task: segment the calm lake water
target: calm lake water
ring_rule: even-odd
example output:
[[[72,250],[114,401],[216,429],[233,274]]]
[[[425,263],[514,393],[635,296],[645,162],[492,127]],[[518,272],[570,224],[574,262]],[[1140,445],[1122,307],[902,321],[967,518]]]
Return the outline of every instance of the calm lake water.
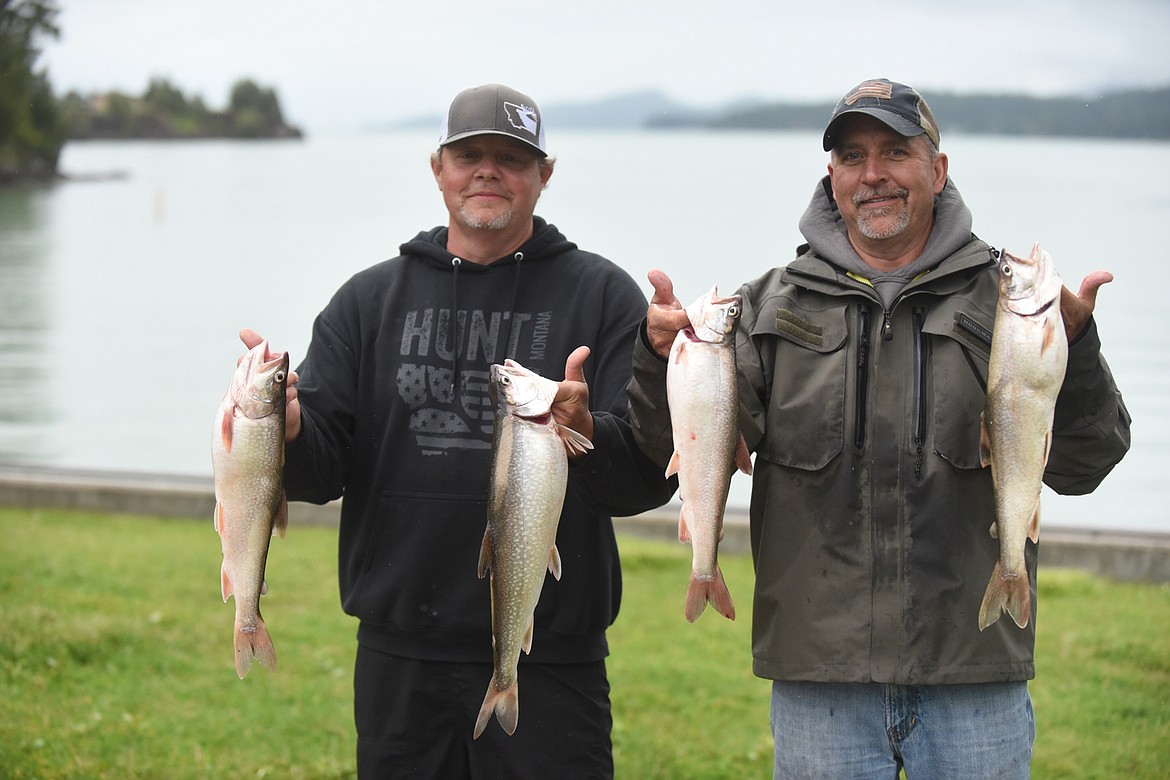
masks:
[[[209,439],[212,417],[241,349],[237,329],[252,326],[300,361],[314,317],[339,285],[355,271],[396,254],[399,243],[447,218],[427,164],[434,133],[404,133],[310,138],[304,142],[72,143],[65,148],[61,168],[72,175],[122,174],[50,187],[0,191],[0,462],[202,475],[210,475]],[[1045,524],[1170,531],[1170,404],[1170,359],[1164,335],[1164,228],[1170,215],[1170,144],[943,136],[953,178],[975,214],[975,231],[995,245],[1025,254],[1037,240],[1049,250],[1069,288],[1097,267],[1112,270],[1118,279],[1100,292],[1098,320],[1107,356],[1135,419],[1132,451],[1093,496],[1062,498],[1045,489]],[[801,239],[796,224],[828,162],[815,133],[565,132],[549,135],[559,164],[537,211],[583,247],[606,255],[626,268],[650,294],[645,272],[657,266],[672,275],[679,297],[688,302],[716,283],[724,292],[791,258]],[[748,480],[740,475],[734,483],[730,504],[747,506]]]

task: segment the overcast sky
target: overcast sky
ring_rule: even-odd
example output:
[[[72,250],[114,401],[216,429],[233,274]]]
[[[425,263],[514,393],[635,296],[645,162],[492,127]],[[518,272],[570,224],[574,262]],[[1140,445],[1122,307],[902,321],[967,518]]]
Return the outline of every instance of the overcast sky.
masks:
[[[1035,95],[1096,94],[1112,88],[1170,86],[1170,0],[981,0],[953,3],[936,0],[888,0],[879,4],[833,0],[555,0],[133,0],[59,0],[61,38],[46,43],[41,60],[57,93],[117,90],[140,95],[152,76],[162,76],[216,110],[225,106],[232,83],[244,77],[276,89],[287,120],[310,131],[346,130],[440,113],[459,88],[494,81],[510,84],[545,106],[651,89],[695,107],[712,107],[740,99],[832,101],[866,77],[886,77],[910,83],[929,96],[932,90],[1021,92]]]

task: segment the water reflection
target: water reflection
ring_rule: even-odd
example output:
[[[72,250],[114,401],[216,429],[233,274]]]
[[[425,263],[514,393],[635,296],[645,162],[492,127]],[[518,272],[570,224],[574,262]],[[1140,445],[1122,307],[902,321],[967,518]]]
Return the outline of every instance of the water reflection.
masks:
[[[48,243],[51,232],[44,228],[51,189],[43,187],[27,188],[0,188],[0,460],[25,461],[44,455],[45,431],[52,418],[48,389],[47,342],[49,331],[48,283]]]

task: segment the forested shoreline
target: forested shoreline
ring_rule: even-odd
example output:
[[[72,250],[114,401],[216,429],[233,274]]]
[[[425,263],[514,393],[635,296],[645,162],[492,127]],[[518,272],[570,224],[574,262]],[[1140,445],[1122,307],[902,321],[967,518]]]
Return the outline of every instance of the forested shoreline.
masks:
[[[285,122],[276,92],[249,79],[238,80],[232,88],[227,107],[222,112],[208,108],[200,96],[188,96],[164,78],[152,78],[141,97],[113,91],[83,96],[73,91],[61,98],[54,96],[47,69],[37,67],[42,41],[60,36],[56,20],[59,10],[54,0],[0,0],[0,185],[59,179],[58,160],[67,140],[106,139],[301,138],[301,130]]]

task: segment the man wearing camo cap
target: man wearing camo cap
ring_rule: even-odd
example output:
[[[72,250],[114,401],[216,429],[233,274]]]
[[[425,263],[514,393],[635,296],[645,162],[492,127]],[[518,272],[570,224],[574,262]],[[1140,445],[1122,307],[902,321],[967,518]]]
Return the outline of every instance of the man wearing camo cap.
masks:
[[[753,627],[753,672],[773,681],[771,709],[776,779],[895,778],[901,769],[909,780],[1014,779],[1027,778],[1035,729],[1027,683],[1034,675],[1035,620],[997,619],[981,628],[981,603],[999,554],[999,542],[988,534],[996,516],[991,471],[981,466],[980,434],[997,300],[999,251],[972,234],[972,216],[950,177],[934,114],[916,89],[887,79],[871,79],[850,90],[834,107],[822,139],[830,164],[799,224],[806,242],[795,260],[745,285],[736,346],[743,433],[756,455],[750,516],[756,575]],[[1056,407],[1045,481],[1055,491],[1074,495],[1092,491],[1129,449],[1129,416],[1103,357],[1092,313],[1098,288],[1112,276],[1098,271],[1084,280],[1079,295],[1064,289],[1060,302],[1068,343],[1068,368]],[[665,356],[685,319],[666,273],[653,271],[655,292],[637,348],[630,400],[635,437],[649,455],[664,464],[672,449],[665,399]],[[1029,543],[1026,554],[1031,600],[1035,604],[1036,546]]]

